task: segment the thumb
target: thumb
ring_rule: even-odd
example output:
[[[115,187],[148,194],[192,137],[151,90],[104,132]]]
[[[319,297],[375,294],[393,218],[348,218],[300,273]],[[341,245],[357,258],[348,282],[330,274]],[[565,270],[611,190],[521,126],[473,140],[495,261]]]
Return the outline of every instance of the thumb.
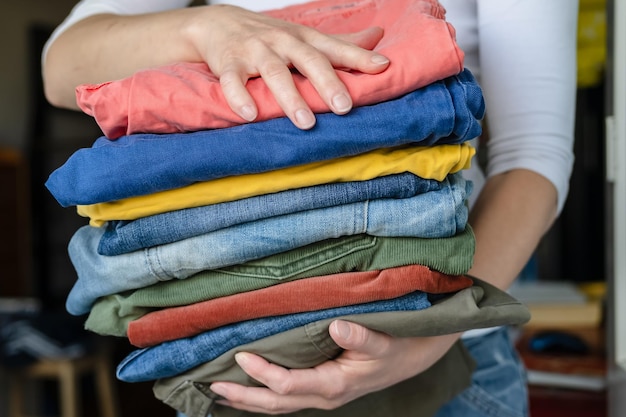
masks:
[[[333,340],[342,348],[346,350],[355,351],[370,355],[377,355],[386,349],[389,345],[390,336],[379,332],[374,331],[355,323],[341,320],[334,320],[329,327],[329,332]]]

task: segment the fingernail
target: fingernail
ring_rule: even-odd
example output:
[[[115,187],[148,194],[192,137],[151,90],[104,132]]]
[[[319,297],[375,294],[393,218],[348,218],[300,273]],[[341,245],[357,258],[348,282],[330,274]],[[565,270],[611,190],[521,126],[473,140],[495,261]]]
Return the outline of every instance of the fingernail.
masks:
[[[343,113],[348,112],[352,106],[352,102],[350,97],[345,93],[341,93],[336,95],[332,98],[332,104],[336,111]]]
[[[312,112],[304,109],[296,110],[295,117],[296,121],[302,129],[307,129],[311,127],[315,124],[315,118]]]
[[[256,119],[257,115],[257,113],[255,107],[251,105],[246,105],[241,108],[241,116],[246,120],[251,122],[252,121]]]
[[[342,338],[347,339],[349,338],[351,332],[350,325],[347,323],[343,321],[336,321],[335,323],[335,327],[337,332]]]
[[[235,354],[235,358],[236,362],[240,365],[244,365],[245,366],[249,361],[249,357],[246,353],[240,352]]]
[[[220,396],[225,397],[227,393],[227,388],[222,384],[218,383],[214,383],[209,386],[211,391]]]
[[[389,63],[389,59],[384,56],[380,55],[373,55],[371,58],[371,62],[378,65],[388,64]]]

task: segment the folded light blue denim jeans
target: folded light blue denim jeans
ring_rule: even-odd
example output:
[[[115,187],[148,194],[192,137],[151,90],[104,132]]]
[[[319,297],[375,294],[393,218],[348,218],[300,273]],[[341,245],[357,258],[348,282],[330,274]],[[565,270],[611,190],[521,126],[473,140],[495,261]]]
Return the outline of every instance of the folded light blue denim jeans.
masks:
[[[431,306],[427,293],[417,291],[406,295],[392,299],[307,312],[249,320],[220,327],[192,337],[178,339],[131,352],[117,367],[117,377],[124,382],[137,382],[155,380],[174,376],[214,359],[235,347],[320,320],[347,315],[391,311],[412,311],[425,309]]]
[[[130,221],[117,220],[108,222],[98,247],[98,253],[110,256],[131,252],[140,249],[174,242],[238,224],[281,215],[319,208],[342,205],[367,200],[385,198],[407,198],[430,191],[438,190],[447,185],[436,180],[422,178],[409,172],[400,174],[382,176],[369,180],[330,183],[294,189],[227,202],[177,210],[140,218]]]
[[[67,161],[50,175],[46,183],[47,188],[62,206],[95,204],[177,188],[194,183],[228,176],[263,172],[318,161],[356,155],[376,149],[412,144],[424,146],[459,143],[472,139],[481,133],[480,121],[485,111],[482,91],[471,73],[466,69],[459,74],[431,84],[399,98],[369,106],[354,108],[350,113],[340,116],[332,113],[318,114],[315,127],[306,131],[296,128],[287,117],[228,128],[178,134],[139,134],[123,136],[114,141],[101,137],[89,148],[80,149],[73,153]]]
[[[447,187],[405,199],[380,199],[294,213],[237,225],[183,240],[116,256],[106,256],[98,254],[97,247],[104,232],[103,228],[84,226],[77,230],[70,241],[68,251],[78,277],[66,300],[66,309],[72,314],[79,315],[87,313],[97,298],[127,290],[141,288],[162,281],[186,278],[201,271],[239,264],[324,240],[348,235],[365,234],[376,236],[396,236],[430,238],[450,237],[465,230],[468,214],[466,199],[472,184],[457,173],[445,179]]]

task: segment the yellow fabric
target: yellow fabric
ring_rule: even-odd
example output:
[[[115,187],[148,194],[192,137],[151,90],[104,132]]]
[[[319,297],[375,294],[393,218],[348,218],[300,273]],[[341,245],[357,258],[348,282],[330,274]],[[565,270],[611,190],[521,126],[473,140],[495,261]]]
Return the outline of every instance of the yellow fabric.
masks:
[[[606,59],[606,32],[607,28],[606,19],[606,9],[605,0],[581,0],[579,12],[577,42],[578,47],[577,60],[578,69],[577,76],[577,81],[578,87],[592,87],[600,84],[603,78]]]
[[[580,0],[579,3],[579,9],[581,10],[596,9],[605,9],[606,7],[606,0]]]
[[[354,156],[316,162],[288,168],[260,173],[226,177],[148,195],[133,197],[117,201],[77,206],[78,212],[81,216],[90,217],[90,225],[100,227],[108,220],[132,220],[165,212],[236,200],[248,197],[326,183],[368,180],[381,176],[406,172],[410,172],[420,177],[442,181],[450,173],[469,168],[475,149],[470,145],[465,143],[453,145],[441,145],[429,147],[417,147],[385,148]]]

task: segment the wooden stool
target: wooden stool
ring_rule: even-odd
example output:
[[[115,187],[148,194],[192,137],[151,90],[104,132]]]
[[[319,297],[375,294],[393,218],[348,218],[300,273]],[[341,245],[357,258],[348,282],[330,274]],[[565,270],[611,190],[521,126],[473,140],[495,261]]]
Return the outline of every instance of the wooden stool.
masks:
[[[25,417],[23,406],[25,401],[24,385],[25,379],[55,379],[59,381],[60,404],[61,417],[80,417],[80,377],[87,373],[93,373],[100,407],[100,416],[105,417],[119,417],[117,398],[115,394],[113,379],[111,375],[112,370],[109,359],[108,354],[104,352],[98,352],[74,359],[51,360],[45,359],[11,373],[10,380],[10,397],[9,417]]]

